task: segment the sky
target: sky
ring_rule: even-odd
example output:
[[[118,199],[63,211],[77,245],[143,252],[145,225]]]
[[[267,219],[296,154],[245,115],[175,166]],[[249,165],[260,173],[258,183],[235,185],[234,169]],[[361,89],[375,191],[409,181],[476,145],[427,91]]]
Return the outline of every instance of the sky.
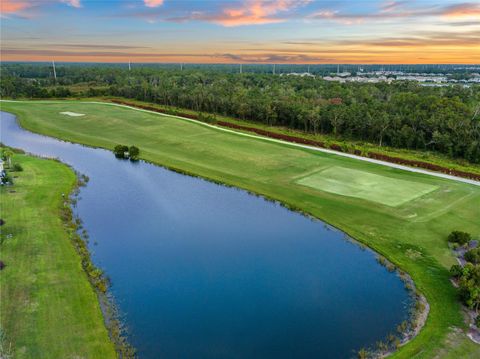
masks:
[[[408,63],[414,64],[431,63],[480,64],[480,0],[467,1],[449,0],[213,0],[0,0],[0,50],[1,61],[113,62],[210,63],[292,63],[307,64],[338,63],[377,64]]]

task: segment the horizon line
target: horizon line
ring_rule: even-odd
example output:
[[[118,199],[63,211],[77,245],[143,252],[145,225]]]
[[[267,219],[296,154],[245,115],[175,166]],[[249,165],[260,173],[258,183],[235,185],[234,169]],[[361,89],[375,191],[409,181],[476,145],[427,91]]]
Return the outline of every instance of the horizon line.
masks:
[[[266,66],[272,65],[283,66],[281,65],[312,66],[342,65],[349,66],[357,65],[360,66],[395,66],[406,65],[417,66],[440,65],[447,65],[452,66],[456,65],[463,66],[480,66],[480,63],[441,63],[443,62],[435,63],[388,63],[362,63],[336,62],[314,63],[307,62],[303,63],[266,62],[230,62],[226,63],[218,62],[150,62],[112,61],[58,61],[53,59],[51,60],[43,60],[39,61],[35,60],[10,60],[4,61],[0,60],[0,64],[7,63],[50,63],[54,61],[58,64],[81,64],[85,63],[92,64],[128,64],[128,63],[140,65],[145,64],[152,64],[173,65],[177,64],[190,65],[262,65]]]

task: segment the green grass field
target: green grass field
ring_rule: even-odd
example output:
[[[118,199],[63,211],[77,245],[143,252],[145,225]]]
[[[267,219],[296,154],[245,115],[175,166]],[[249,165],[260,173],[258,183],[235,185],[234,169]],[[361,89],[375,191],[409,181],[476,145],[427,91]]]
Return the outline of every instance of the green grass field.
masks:
[[[69,193],[76,181],[73,171],[61,163],[16,154],[13,161],[23,165],[24,171],[11,173],[16,176],[14,186],[0,188],[1,217],[5,220],[2,230],[1,259],[7,265],[0,273],[1,298],[0,313],[0,324],[5,337],[2,342],[4,350],[10,351],[14,359],[29,358],[115,358],[116,354],[105,327],[97,298],[81,266],[80,259],[75,250],[60,218],[60,209],[63,204],[62,193]]]
[[[356,141],[349,139],[339,138],[332,135],[307,133],[303,131],[279,126],[269,126],[265,124],[257,122],[237,119],[217,114],[215,116],[217,120],[260,129],[268,131],[322,142],[327,145],[336,144],[342,146],[354,147],[363,151],[364,153],[371,152],[381,153],[389,156],[398,157],[411,160],[427,162],[441,166],[458,170],[480,174],[480,165],[476,164],[470,163],[462,159],[454,159],[436,152],[387,147],[361,141]],[[192,110],[137,100],[129,98],[115,97],[100,97],[98,98],[85,98],[82,100],[100,101],[109,102],[113,100],[118,101],[126,101],[136,106],[147,106],[156,108],[162,112],[172,113],[172,111],[193,115],[198,115],[198,112]],[[73,93],[78,93],[74,86],[68,86]],[[88,84],[83,84],[83,87],[88,89]]]
[[[297,183],[303,185],[319,190],[345,196],[353,197],[375,202],[389,206],[398,206],[411,201],[418,197],[422,196],[431,192],[438,188],[438,186],[412,181],[404,180],[343,167],[333,166],[307,176],[298,180]]]
[[[377,165],[348,158],[237,135],[179,119],[106,105],[71,101],[64,101],[54,104],[37,102],[1,103],[2,110],[18,114],[22,126],[32,131],[92,146],[111,149],[117,144],[135,145],[141,148],[141,158],[169,167],[246,189],[281,201],[334,225],[372,248],[409,273],[430,304],[430,314],[423,330],[415,339],[395,353],[393,357],[410,358],[455,357],[472,358],[480,356],[480,348],[456,329],[465,327],[456,291],[450,283],[448,269],[456,261],[447,245],[446,236],[453,230],[458,229],[470,232],[478,239],[480,235],[480,187]],[[60,115],[64,111],[86,114],[80,118]]]

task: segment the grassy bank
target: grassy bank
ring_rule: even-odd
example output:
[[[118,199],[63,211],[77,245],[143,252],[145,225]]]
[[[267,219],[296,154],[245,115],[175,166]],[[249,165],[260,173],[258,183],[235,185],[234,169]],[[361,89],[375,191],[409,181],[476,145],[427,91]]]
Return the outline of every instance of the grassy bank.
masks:
[[[135,145],[141,148],[141,158],[166,166],[246,189],[279,200],[292,207],[304,211],[337,227],[376,250],[398,266],[409,273],[430,304],[430,313],[425,327],[415,339],[395,353],[394,357],[409,358],[458,357],[467,358],[480,356],[480,347],[470,341],[462,331],[465,327],[456,291],[450,283],[448,269],[456,261],[447,245],[446,237],[452,230],[459,229],[472,233],[477,239],[480,235],[480,187],[408,172],[338,156],[245,137],[174,118],[106,105],[67,101],[57,104],[32,102],[14,103],[2,103],[2,110],[18,114],[22,126],[32,131],[93,146],[111,149],[117,144]],[[72,117],[60,114],[64,110],[86,115],[81,117]],[[369,185],[372,181],[384,187]],[[395,193],[395,198],[388,198],[389,193]]]
[[[64,203],[63,193],[66,197],[75,186],[76,178],[72,170],[59,162],[15,154],[13,161],[20,164],[25,169],[21,172],[12,172],[14,186],[1,186],[0,191],[1,217],[6,223],[2,226],[1,242],[1,259],[7,266],[0,272],[1,299],[0,313],[3,335],[3,348],[12,354],[12,358],[115,358],[116,354],[105,327],[96,294],[92,288],[82,267],[80,258],[75,250],[65,226],[60,217]]]

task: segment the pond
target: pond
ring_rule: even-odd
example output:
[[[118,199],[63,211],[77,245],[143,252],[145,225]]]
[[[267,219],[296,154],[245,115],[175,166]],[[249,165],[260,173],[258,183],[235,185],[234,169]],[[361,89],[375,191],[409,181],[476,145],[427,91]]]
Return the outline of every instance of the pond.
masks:
[[[136,347],[140,358],[350,358],[359,348],[371,346],[396,330],[397,325],[407,318],[412,301],[401,279],[379,264],[373,251],[363,249],[343,233],[318,220],[311,219],[241,190],[212,183],[198,178],[182,175],[152,164],[119,160],[109,151],[69,143],[32,133],[22,129],[11,114],[1,113],[1,141],[7,145],[23,149],[34,154],[58,158],[90,178],[88,185],[81,190],[76,210],[90,236],[90,248],[94,263],[105,271],[112,283],[111,291],[129,329],[129,341]]]

